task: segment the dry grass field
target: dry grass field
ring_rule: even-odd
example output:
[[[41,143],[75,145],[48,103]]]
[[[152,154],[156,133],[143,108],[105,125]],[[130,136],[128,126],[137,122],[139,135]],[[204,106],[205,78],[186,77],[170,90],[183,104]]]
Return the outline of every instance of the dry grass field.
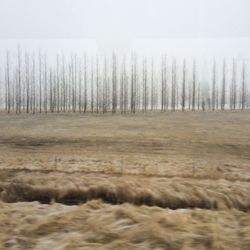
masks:
[[[250,111],[245,111],[225,112],[177,112],[118,115],[104,114],[58,114],[14,115],[0,114],[0,249],[34,249],[38,250],[49,249],[53,250],[86,249],[189,249],[250,250]]]

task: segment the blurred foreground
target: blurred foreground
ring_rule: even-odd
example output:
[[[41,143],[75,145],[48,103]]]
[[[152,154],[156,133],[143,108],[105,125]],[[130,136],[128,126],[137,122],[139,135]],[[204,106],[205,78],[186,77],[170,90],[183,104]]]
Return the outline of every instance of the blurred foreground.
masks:
[[[12,115],[0,114],[0,190],[1,194],[0,205],[0,249],[188,249],[250,249],[250,115],[249,111],[240,112],[154,113],[130,115],[76,115],[72,114]]]

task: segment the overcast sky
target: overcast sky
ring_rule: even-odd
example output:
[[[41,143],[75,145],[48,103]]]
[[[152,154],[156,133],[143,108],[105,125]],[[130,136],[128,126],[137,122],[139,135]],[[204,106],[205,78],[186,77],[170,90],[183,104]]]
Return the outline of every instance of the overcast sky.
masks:
[[[231,53],[235,55],[249,57],[250,41],[250,0],[0,0],[0,40],[1,49],[12,46],[18,42],[23,41],[24,46],[31,47],[35,44],[46,49],[57,47],[61,49],[70,48],[75,49],[82,44],[82,48],[92,50],[98,49],[105,50],[113,48],[122,50],[135,49],[148,51],[155,54],[155,49],[169,52],[169,48],[173,51],[185,53],[200,53],[217,54],[222,52],[227,55]],[[79,38],[85,42],[79,42]]]
[[[84,38],[127,37],[131,38],[184,37],[206,37],[225,36],[229,37],[250,36],[250,0],[0,0],[1,5],[0,12],[0,36],[3,38]]]

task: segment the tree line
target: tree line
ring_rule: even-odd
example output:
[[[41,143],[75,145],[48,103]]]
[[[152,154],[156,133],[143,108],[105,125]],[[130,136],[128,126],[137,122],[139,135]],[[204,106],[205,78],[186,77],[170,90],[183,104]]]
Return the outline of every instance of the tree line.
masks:
[[[183,111],[210,110],[225,110],[248,109],[250,105],[250,93],[246,78],[246,63],[233,59],[229,62],[224,60],[222,65],[218,65],[215,59],[206,80],[199,78],[196,59],[189,66],[186,59],[178,62],[175,58],[168,60],[165,54],[157,62],[154,58],[140,57],[134,52],[130,57],[119,58],[114,52],[111,56],[93,56],[72,54],[67,57],[63,54],[57,55],[53,63],[47,59],[47,55],[40,50],[37,54],[25,52],[18,46],[17,55],[13,58],[7,50],[3,64],[0,68],[0,106],[8,113],[18,113],[79,112],[104,113],[108,112],[117,113],[130,113],[154,111],[162,112],[179,110]]]

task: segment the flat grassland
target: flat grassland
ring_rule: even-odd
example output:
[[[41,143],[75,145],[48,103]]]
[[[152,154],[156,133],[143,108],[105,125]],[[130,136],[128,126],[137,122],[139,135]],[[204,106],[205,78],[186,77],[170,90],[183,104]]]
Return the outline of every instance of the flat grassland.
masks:
[[[0,249],[141,249],[178,249],[182,250],[195,249],[233,249],[250,250],[250,111],[245,111],[225,112],[191,112],[143,113],[134,115],[88,114],[33,114],[9,115],[0,112]]]

